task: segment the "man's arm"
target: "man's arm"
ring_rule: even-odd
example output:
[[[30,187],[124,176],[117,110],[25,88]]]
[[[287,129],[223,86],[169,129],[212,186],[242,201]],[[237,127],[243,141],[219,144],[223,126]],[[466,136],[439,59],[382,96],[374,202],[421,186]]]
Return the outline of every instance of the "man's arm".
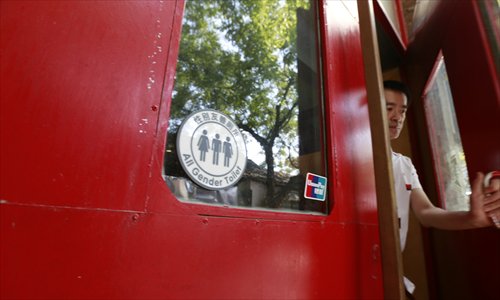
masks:
[[[425,193],[422,189],[413,189],[410,196],[411,205],[414,212],[420,222],[423,226],[451,230],[458,230],[485,227],[493,225],[491,219],[487,214],[495,213],[497,208],[500,210],[500,193],[497,189],[494,193],[493,188],[483,190],[483,183],[484,175],[479,172],[472,185],[472,193],[470,197],[470,211],[447,211],[433,205]],[[487,191],[491,192],[486,196]]]

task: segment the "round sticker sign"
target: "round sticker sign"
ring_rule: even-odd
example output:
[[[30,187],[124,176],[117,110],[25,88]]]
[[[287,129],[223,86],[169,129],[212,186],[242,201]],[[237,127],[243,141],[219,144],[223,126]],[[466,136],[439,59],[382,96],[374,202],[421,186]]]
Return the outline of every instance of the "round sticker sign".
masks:
[[[236,184],[243,174],[246,167],[247,155],[245,142],[239,129],[231,118],[220,112],[206,109],[198,111],[191,114],[184,120],[179,129],[177,137],[177,149],[179,159],[184,170],[193,181],[204,188],[212,190],[219,190]]]

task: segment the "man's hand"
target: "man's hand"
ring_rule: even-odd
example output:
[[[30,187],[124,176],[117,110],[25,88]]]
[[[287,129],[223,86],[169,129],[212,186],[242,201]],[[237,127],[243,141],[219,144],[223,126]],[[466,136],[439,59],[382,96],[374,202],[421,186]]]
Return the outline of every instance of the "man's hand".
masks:
[[[496,201],[490,197],[487,197],[485,189],[483,185],[484,177],[484,173],[478,172],[476,177],[472,183],[472,192],[470,198],[470,213],[474,226],[480,227],[484,227],[493,225],[493,223],[487,212],[485,208],[485,204],[487,199],[494,202]]]
[[[470,211],[448,211],[433,205],[422,189],[413,189],[410,196],[412,208],[417,218],[423,226],[449,230],[460,230],[485,227],[495,225],[493,219],[500,220],[500,178],[496,178],[488,188],[485,188],[483,184],[484,178],[484,174],[478,172],[476,177],[472,183],[472,193],[470,196]]]
[[[486,196],[484,200],[484,206],[483,206],[485,213],[489,216],[496,227],[500,229],[500,178],[497,177],[490,180],[489,185],[483,189]],[[489,183],[484,183],[487,184]]]

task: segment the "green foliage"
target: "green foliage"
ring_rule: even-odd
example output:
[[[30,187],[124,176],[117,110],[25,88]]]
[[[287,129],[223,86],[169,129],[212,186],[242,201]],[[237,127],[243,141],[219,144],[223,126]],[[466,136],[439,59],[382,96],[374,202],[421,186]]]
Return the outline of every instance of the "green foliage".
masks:
[[[269,169],[274,170],[274,156],[285,158],[290,157],[290,149],[297,139],[297,39],[297,8],[309,9],[309,0],[187,0],[185,10],[173,100],[171,104],[171,121],[169,130],[175,133],[182,119],[190,113],[203,108],[210,108],[218,110],[231,116],[240,127],[252,135],[261,145],[266,153]],[[281,159],[278,166],[283,169],[294,167],[288,162],[295,159]]]

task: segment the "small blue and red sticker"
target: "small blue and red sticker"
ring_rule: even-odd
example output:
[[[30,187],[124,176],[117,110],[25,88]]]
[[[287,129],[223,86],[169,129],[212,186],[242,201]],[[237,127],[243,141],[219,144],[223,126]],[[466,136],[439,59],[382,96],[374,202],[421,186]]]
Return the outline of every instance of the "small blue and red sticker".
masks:
[[[314,200],[323,201],[326,199],[327,178],[325,177],[310,173],[307,173],[306,178],[304,193],[305,198]]]

